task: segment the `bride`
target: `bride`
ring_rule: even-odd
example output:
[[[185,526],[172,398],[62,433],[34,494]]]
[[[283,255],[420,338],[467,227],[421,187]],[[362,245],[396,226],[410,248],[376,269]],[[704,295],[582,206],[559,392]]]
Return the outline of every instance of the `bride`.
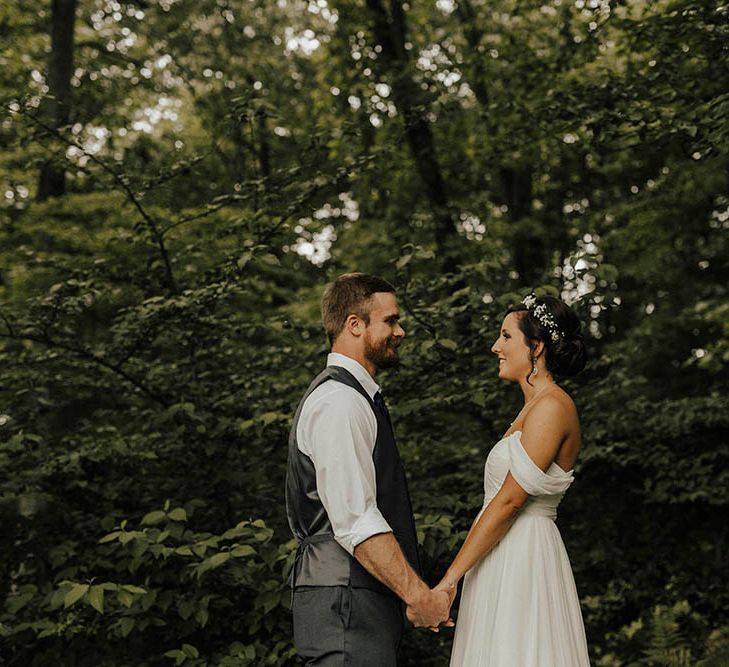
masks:
[[[555,297],[530,295],[520,304],[509,309],[492,352],[498,356],[500,379],[520,383],[525,403],[502,439],[491,449],[486,461],[484,477],[485,502],[462,546],[437,588],[448,592],[453,601],[459,580],[465,576],[450,665],[456,667],[589,667],[587,644],[576,588],[565,547],[554,522],[558,504],[571,483],[581,443],[578,415],[571,397],[555,383],[554,375],[573,375],[585,367],[586,353],[578,317],[565,303]]]

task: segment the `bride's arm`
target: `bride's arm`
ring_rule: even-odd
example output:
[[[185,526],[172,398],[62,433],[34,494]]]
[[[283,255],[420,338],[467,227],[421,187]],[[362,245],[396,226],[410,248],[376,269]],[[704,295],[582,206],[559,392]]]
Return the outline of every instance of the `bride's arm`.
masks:
[[[447,590],[454,596],[457,584],[465,573],[493,549],[508,531],[517,514],[528,498],[527,492],[523,490],[509,471],[500,489],[471,528],[458,553],[437,588]],[[558,402],[546,399],[539,402],[528,415],[521,434],[522,446],[540,469],[546,471],[555,459],[565,435],[564,422],[561,414],[562,408]]]
[[[465,573],[491,550],[503,537],[508,531],[512,523],[528,496],[509,473],[498,493],[491,501],[471,528],[458,553],[437,588],[447,590],[451,597],[455,596],[456,586]]]

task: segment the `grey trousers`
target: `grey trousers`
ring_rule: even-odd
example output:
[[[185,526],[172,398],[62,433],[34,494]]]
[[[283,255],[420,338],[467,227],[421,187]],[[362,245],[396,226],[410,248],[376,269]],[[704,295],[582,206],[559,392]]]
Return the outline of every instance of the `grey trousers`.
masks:
[[[397,663],[397,651],[404,628],[404,616],[401,602],[396,598],[365,589],[340,586],[325,587],[299,587],[294,590],[292,607],[294,630],[294,643],[299,656],[307,666],[339,667],[395,667]]]

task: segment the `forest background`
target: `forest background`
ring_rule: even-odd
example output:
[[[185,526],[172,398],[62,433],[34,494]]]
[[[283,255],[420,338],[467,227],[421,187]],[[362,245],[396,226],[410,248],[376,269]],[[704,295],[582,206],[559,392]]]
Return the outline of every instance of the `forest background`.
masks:
[[[323,284],[339,273],[355,270],[379,273],[396,284],[407,330],[402,367],[382,377],[409,477],[428,579],[435,584],[481,504],[483,461],[518,409],[519,390],[499,382],[490,348],[505,308],[532,289],[565,297],[583,317],[591,358],[585,373],[566,384],[581,412],[585,447],[558,521],[574,568],[594,665],[729,665],[728,523],[729,347],[729,6],[713,0],[143,0],[26,0],[0,5],[0,591],[1,665],[294,665],[286,575],[295,551],[282,506],[286,439],[295,404],[328,352],[317,314]],[[445,666],[453,633],[408,632],[401,657],[404,666]]]

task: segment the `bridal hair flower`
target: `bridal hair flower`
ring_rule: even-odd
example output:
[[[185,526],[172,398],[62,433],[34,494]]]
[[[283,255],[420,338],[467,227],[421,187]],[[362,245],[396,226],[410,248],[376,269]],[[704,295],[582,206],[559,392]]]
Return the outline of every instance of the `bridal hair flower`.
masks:
[[[547,308],[545,304],[537,304],[537,296],[532,292],[523,299],[523,303],[526,307],[528,312],[532,316],[545,328],[550,332],[550,336],[553,343],[558,342],[563,335],[559,328],[553,315]]]

